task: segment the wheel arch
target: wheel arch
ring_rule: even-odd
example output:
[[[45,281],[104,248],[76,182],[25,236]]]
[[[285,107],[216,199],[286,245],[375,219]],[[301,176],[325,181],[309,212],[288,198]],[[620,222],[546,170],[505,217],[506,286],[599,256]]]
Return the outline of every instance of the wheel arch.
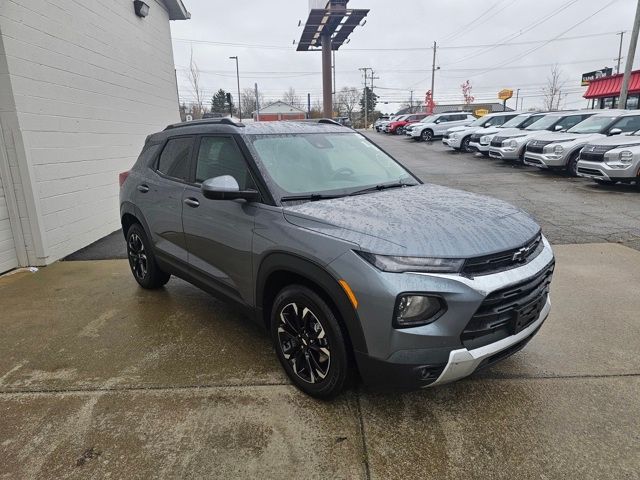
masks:
[[[337,279],[322,266],[314,261],[290,253],[276,252],[270,254],[263,259],[258,270],[256,285],[256,306],[265,327],[269,331],[271,310],[276,296],[286,285],[301,284],[315,291],[332,309],[343,326],[348,345],[351,350],[366,353],[367,349],[365,340],[359,317]]]
[[[121,206],[121,223],[124,236],[126,236],[128,229],[133,223],[139,223],[143,228],[148,239],[152,239],[149,227],[143,214],[137,206],[130,202],[123,202]]]

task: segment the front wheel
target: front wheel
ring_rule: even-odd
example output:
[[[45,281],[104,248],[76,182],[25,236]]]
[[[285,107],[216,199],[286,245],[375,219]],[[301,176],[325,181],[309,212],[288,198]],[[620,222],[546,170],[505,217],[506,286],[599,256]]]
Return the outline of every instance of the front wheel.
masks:
[[[433,131],[429,129],[425,129],[427,130],[422,131],[421,136],[422,140],[427,142],[431,142],[433,139],[433,135],[434,137]]]
[[[133,276],[140,286],[147,289],[156,289],[165,285],[170,280],[170,274],[163,271],[158,266],[152,251],[151,247],[144,230],[138,223],[131,225],[127,232],[127,252],[130,266]]]
[[[567,170],[570,175],[574,177],[577,177],[577,166],[579,159],[579,152],[575,152],[570,158],[567,164]]]
[[[471,152],[469,145],[470,141],[470,137],[466,137],[462,140],[460,150],[467,153]]]
[[[331,309],[323,299],[309,288],[299,285],[291,285],[283,289],[276,297],[271,314],[271,335],[280,362],[288,376],[298,388],[309,395],[319,398],[332,398],[341,392],[346,382],[349,370],[347,348],[341,327]]]

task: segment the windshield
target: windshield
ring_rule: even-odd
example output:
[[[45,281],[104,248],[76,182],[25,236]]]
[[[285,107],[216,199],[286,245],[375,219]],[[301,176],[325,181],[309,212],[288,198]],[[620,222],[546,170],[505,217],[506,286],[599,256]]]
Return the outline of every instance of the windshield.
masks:
[[[486,124],[490,123],[490,121],[495,117],[486,118],[488,117],[480,117],[472,122],[472,123],[468,125],[471,127],[483,127],[487,126]]]
[[[539,117],[539,119],[526,127],[525,129],[531,131],[536,131],[550,129],[559,121],[564,117],[559,116],[555,115],[549,115],[545,116]]]
[[[250,137],[250,141],[264,170],[281,197],[295,194],[346,195],[367,187],[390,183],[407,183],[415,186],[419,183],[406,169],[358,133],[314,133],[309,134],[255,135]]]
[[[586,134],[601,133],[618,117],[613,115],[609,116],[593,116],[589,118],[569,129],[567,132],[571,133]]]
[[[432,123],[436,120],[436,116],[432,115],[430,116],[428,116],[419,121],[419,123]]]
[[[523,122],[529,118],[530,118],[530,115],[524,114],[520,115],[518,115],[503,124],[500,128],[518,128]]]

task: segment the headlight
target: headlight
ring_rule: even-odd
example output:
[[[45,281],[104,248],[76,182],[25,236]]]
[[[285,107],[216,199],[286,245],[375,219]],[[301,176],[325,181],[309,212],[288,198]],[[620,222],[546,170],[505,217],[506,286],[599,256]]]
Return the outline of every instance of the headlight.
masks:
[[[553,149],[553,153],[556,155],[561,156],[564,151],[564,150],[563,146],[559,145],[556,145]]]
[[[425,325],[434,321],[446,312],[446,304],[442,298],[436,296],[416,294],[401,294],[397,300],[394,314],[393,325],[396,328],[404,328]]]
[[[508,140],[504,142],[503,141],[503,146],[507,148],[514,149],[516,149],[518,145],[518,143],[517,141],[512,139],[513,140]]]
[[[624,150],[619,153],[618,158],[620,162],[621,163],[626,164],[630,164],[633,160],[633,152],[632,152],[628,150]]]
[[[357,251],[356,253],[380,270],[393,273],[410,272],[447,273],[456,273],[460,271],[464,263],[464,259],[433,258],[429,257],[414,257],[378,255],[366,252]]]
[[[482,136],[480,139],[480,144],[488,144],[489,142],[489,137],[487,136]]]
[[[451,137],[452,139],[456,140],[458,139],[458,135],[457,133],[453,133]]]

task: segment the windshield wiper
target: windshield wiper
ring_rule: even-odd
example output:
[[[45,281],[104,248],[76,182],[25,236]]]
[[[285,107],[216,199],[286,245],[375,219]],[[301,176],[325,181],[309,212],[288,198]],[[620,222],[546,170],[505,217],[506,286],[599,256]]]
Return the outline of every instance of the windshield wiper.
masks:
[[[307,194],[287,196],[281,197],[280,200],[281,202],[292,201],[301,201],[305,200],[314,201],[329,199],[333,199],[345,196],[343,195],[327,195],[314,193],[312,194]]]
[[[384,184],[380,184],[370,187],[369,187],[350,193],[349,196],[353,196],[371,192],[394,188],[400,188],[410,186],[414,186],[417,184],[403,182],[398,182]]]

